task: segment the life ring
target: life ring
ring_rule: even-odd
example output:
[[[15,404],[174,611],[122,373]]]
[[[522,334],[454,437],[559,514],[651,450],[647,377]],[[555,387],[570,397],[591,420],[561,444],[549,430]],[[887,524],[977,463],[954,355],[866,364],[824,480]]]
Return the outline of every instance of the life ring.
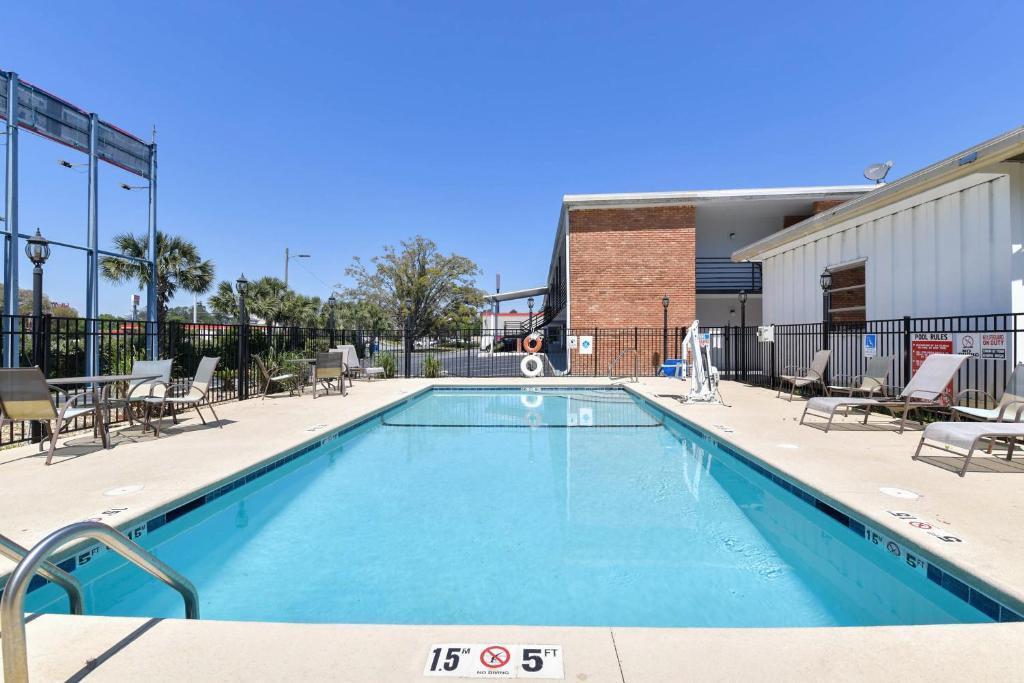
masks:
[[[539,413],[531,411],[525,415],[524,419],[528,426],[532,428],[540,427],[543,421]]]
[[[520,400],[522,405],[529,410],[535,410],[540,408],[543,403],[543,397],[538,393],[534,393],[530,394],[521,394]]]
[[[542,341],[540,336],[536,333],[532,333],[524,339],[523,346],[526,351],[531,354],[537,353],[542,348]]]
[[[524,357],[521,362],[521,371],[525,377],[538,377],[543,375],[543,364],[539,355],[532,354]]]

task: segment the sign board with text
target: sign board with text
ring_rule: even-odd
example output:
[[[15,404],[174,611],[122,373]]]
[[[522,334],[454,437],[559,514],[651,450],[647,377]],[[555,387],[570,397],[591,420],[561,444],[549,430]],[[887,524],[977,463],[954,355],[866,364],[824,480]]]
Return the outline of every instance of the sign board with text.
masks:
[[[593,351],[594,340],[593,336],[580,336],[578,339],[578,345],[579,353],[583,355],[591,355]]]
[[[957,333],[956,338],[956,353],[967,355],[984,360],[995,360],[1002,361],[1008,359],[1008,343],[1009,333],[1003,332],[983,332]]]
[[[431,646],[423,672],[423,676],[461,678],[506,678],[559,680],[564,679],[563,648],[559,645],[488,643],[483,644],[445,643]]]

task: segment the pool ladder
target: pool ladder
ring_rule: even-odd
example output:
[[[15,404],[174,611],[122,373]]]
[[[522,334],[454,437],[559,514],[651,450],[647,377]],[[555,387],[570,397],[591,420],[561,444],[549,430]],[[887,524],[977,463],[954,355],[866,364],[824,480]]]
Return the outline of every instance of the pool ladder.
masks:
[[[638,372],[639,356],[636,348],[626,348],[621,351],[609,365],[608,374],[609,380],[619,379],[619,377],[614,376],[613,372],[622,358],[627,354],[633,354],[633,371],[631,376],[622,376],[625,377],[631,377],[630,381],[633,383],[638,383]]]
[[[4,683],[28,683],[28,670],[24,602],[29,584],[36,572],[67,590],[72,614],[82,614],[85,609],[80,581],[47,560],[53,552],[70,542],[88,538],[105,544],[108,548],[177,591],[183,597],[187,619],[199,619],[199,605],[198,592],[190,581],[151,553],[127,538],[114,528],[98,522],[86,521],[72,524],[55,531],[28,550],[0,534],[0,554],[18,563],[9,578],[0,601],[0,628],[2,648]]]

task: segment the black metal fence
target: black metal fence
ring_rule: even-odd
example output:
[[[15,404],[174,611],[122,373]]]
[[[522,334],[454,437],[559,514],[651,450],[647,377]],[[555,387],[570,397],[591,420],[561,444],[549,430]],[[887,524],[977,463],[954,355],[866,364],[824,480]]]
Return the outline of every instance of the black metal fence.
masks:
[[[418,336],[403,330],[336,330],[288,326],[195,324],[168,322],[147,327],[145,323],[119,320],[95,320],[92,327],[99,358],[98,374],[129,374],[133,360],[145,358],[150,334],[156,334],[157,357],[173,360],[172,380],[190,379],[203,355],[221,358],[210,393],[214,401],[240,400],[257,393],[260,381],[253,358],[257,354],[272,362],[277,358],[309,357],[340,344],[354,344],[359,356],[399,377],[519,377],[526,352],[524,334],[510,335],[503,331],[459,330]],[[873,334],[873,354],[892,357],[890,384],[903,387],[921,357],[935,351],[959,352],[969,347],[980,348],[982,339],[1000,341],[965,363],[957,379],[957,389],[978,389],[998,397],[1018,360],[1018,341],[1024,343],[1023,313],[892,319],[831,325],[826,332],[823,323],[774,325],[774,341],[759,341],[756,326],[702,328],[712,359],[724,378],[773,387],[779,376],[796,367],[806,367],[817,350],[828,347],[832,352],[829,381],[842,384],[864,371],[867,360],[865,337]],[[686,328],[636,327],[632,328],[546,329],[544,342],[545,374],[596,377],[657,374],[665,358],[681,358]],[[86,339],[89,333],[86,320],[44,316],[37,322],[30,316],[4,317],[3,343],[15,334],[20,366],[39,365],[49,379],[86,374]],[[30,438],[22,424],[7,424],[0,434],[0,445]],[[74,427],[89,428],[91,418],[85,415]]]

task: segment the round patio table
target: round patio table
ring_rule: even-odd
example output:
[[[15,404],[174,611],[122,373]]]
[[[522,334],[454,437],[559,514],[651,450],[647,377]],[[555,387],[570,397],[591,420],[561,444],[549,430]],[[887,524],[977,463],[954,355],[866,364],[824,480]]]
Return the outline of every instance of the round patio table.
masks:
[[[123,381],[132,381],[145,382],[160,379],[161,375],[144,375],[123,374],[119,375],[101,375],[55,378],[46,379],[48,385],[60,387],[64,386],[89,385],[93,393],[94,423],[99,431],[104,448],[110,448],[109,436],[103,415],[106,402],[103,388],[112,384]]]

